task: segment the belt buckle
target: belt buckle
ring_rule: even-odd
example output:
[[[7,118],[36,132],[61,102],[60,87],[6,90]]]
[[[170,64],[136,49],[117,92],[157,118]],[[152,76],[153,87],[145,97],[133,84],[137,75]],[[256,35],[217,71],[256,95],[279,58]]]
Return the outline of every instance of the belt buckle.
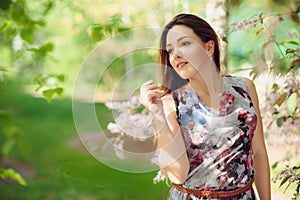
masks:
[[[201,191],[202,196],[207,197],[209,200],[211,197],[212,191],[208,190],[205,190]]]

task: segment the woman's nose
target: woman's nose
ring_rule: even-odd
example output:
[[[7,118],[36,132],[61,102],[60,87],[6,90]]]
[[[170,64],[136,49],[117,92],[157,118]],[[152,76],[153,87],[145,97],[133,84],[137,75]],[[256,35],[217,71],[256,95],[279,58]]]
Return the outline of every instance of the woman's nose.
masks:
[[[179,49],[174,49],[173,54],[174,58],[181,58],[182,56],[182,55]]]

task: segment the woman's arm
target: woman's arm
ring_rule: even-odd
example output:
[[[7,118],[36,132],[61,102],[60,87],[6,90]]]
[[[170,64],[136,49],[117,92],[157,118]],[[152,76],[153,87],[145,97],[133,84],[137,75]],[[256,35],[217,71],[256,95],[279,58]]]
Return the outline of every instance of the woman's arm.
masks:
[[[153,113],[153,124],[156,129],[157,151],[159,152],[158,159],[158,163],[160,167],[164,173],[173,183],[178,184],[182,184],[187,179],[189,170],[189,163],[184,142],[183,137],[181,133],[179,125],[176,119],[176,109],[173,100],[172,96],[168,94],[160,98],[161,93],[158,89],[159,85],[151,82],[147,82],[142,85],[140,92],[141,99],[141,103],[149,110]]]
[[[270,200],[271,198],[270,185],[270,168],[265,144],[264,139],[263,129],[261,116],[259,107],[259,103],[257,94],[254,83],[250,80],[245,78],[245,81],[253,103],[257,116],[257,124],[255,132],[253,137],[252,144],[253,151],[254,155],[254,159],[255,179],[255,183],[260,199],[261,200]]]
[[[189,168],[189,161],[187,156],[186,149],[183,137],[181,132],[180,127],[177,121],[175,104],[171,95],[167,94],[162,98],[164,115],[166,116],[166,126],[158,132],[157,142],[157,146],[158,150],[162,150],[168,153],[171,159],[164,159],[169,163],[162,163],[161,167],[164,172],[171,181],[176,184],[180,184],[184,183],[188,176]]]

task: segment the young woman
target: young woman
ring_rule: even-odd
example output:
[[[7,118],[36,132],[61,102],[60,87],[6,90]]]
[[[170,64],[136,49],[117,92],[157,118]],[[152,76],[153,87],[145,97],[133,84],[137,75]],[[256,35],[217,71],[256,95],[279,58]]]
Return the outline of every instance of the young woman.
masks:
[[[260,200],[270,200],[270,175],[268,159],[264,141],[263,131],[256,90],[254,85],[249,79],[237,77],[220,75],[220,53],[217,35],[208,23],[195,15],[187,14],[179,14],[170,21],[163,30],[160,47],[160,65],[162,80],[162,84],[155,84],[151,80],[141,85],[140,96],[142,104],[153,113],[153,122],[157,131],[158,162],[161,169],[173,184],[168,195],[168,200],[205,199],[256,199],[252,186],[254,181]]]

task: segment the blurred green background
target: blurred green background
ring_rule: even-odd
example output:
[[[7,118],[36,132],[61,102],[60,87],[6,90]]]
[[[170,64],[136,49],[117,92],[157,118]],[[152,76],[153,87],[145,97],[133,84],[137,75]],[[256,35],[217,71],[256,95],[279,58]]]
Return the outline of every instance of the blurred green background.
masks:
[[[96,102],[86,96],[85,90],[72,99],[75,82],[80,69],[91,51],[104,41],[119,33],[125,32],[133,28],[150,27],[162,27],[175,15],[182,12],[190,12],[207,19],[207,4],[217,1],[172,0],[168,1],[151,0],[147,1],[103,0],[43,0],[39,1],[29,0],[1,0],[0,5],[0,148],[0,200],[7,200],[66,200],[130,200],[165,199],[169,186],[164,182],[154,185],[152,181],[157,172],[137,174],[121,172],[104,165],[87,152],[79,141],[72,113],[72,101],[84,105],[94,105],[101,128],[106,129],[108,123],[114,120],[112,112],[103,104],[109,100],[118,81],[127,71],[146,63],[155,63],[157,58],[156,50],[137,51],[131,54],[129,65],[127,56],[120,56],[109,65],[97,83],[97,97]],[[279,74],[287,75],[293,69],[296,75],[299,71],[299,45],[300,1],[266,0],[261,1],[239,0],[226,1],[222,9],[227,13],[226,21],[229,25],[228,34],[221,39],[227,42],[226,73],[234,74],[252,69],[252,75],[261,73],[261,66],[272,57],[273,67],[262,70],[271,71],[275,76]],[[296,186],[291,186],[284,194],[278,183],[272,183],[272,190],[275,194],[274,199],[290,199]],[[296,105],[288,114],[291,118],[299,118],[299,101],[289,101]],[[279,22],[266,27],[267,21],[263,23],[259,19],[267,19],[266,15],[275,18]],[[285,166],[273,166],[272,176],[278,174]],[[279,126],[288,119],[278,115],[275,120]],[[143,81],[146,76],[137,73],[133,81]],[[284,96],[283,102],[293,93],[300,94],[292,91]],[[299,133],[299,119],[294,126]],[[280,92],[280,85],[271,89]],[[150,78],[155,78],[155,74],[150,74]],[[257,18],[257,22],[250,21]]]

